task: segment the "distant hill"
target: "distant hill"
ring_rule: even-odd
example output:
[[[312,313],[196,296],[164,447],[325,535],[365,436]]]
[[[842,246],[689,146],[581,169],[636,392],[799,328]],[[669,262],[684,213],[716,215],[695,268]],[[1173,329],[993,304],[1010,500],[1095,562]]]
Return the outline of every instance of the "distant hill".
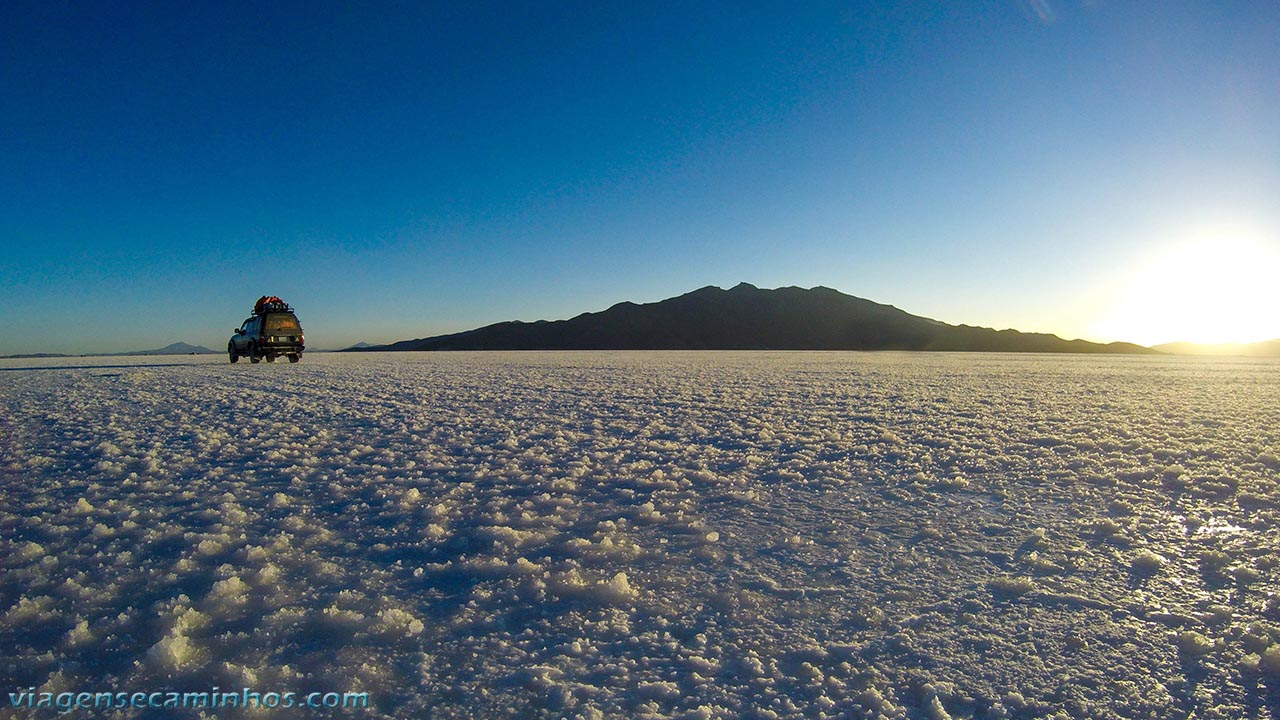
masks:
[[[1169,343],[1153,346],[1153,349],[1163,352],[1178,355],[1219,356],[1270,357],[1280,357],[1280,339],[1246,344],[1203,344],[1180,342]]]
[[[162,348],[147,350],[124,352],[110,354],[114,356],[168,355],[210,354],[214,354],[214,351],[202,346],[188,344],[184,342],[176,342]]]
[[[601,312],[585,313],[568,320],[532,322],[508,321],[460,333],[399,342],[365,349],[393,351],[450,350],[684,349],[875,350],[972,351],[1076,353],[1154,353],[1148,348],[1126,343],[1097,344],[1080,340],[1065,340],[1054,335],[952,325],[909,314],[895,307],[848,295],[826,287],[761,289],[744,282],[728,290],[710,286],[673,298],[649,304],[619,303]]]
[[[188,344],[184,342],[176,342],[162,348],[136,351],[109,353],[90,353],[86,355],[70,355],[58,353],[30,353],[1,356],[5,359],[25,359],[71,357],[113,357],[162,355],[216,354],[215,352],[203,346]]]

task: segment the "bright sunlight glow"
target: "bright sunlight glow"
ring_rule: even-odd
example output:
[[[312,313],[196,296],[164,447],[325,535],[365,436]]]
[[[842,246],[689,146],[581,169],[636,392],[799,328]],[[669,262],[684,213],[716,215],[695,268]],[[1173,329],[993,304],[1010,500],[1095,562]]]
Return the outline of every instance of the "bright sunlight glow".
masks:
[[[1149,345],[1178,341],[1201,343],[1248,343],[1280,337],[1280,249],[1275,239],[1255,229],[1219,227],[1195,233],[1151,256],[1136,269],[1118,295],[1111,314],[1097,327],[1097,335]]]

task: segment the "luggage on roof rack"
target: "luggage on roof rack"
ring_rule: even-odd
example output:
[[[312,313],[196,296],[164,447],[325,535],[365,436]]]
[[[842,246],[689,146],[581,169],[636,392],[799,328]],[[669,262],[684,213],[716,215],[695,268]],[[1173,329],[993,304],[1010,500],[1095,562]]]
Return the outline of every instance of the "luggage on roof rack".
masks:
[[[272,312],[292,312],[292,308],[278,296],[261,296],[254,305],[253,314],[257,315],[261,315]]]

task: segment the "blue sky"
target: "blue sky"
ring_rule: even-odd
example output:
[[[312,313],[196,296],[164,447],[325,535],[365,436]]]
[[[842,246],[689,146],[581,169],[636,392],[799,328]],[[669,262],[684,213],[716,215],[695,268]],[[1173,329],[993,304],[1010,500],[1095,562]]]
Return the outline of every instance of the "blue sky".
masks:
[[[421,337],[509,319],[563,318],[625,300],[650,302],[710,284],[825,285],[938,319],[1106,340],[1251,339],[1280,336],[1280,300],[1251,286],[1267,282],[1280,243],[1280,6],[1272,2],[1036,2],[960,3],[169,3],[151,4],[7,2],[0,15],[0,353],[118,351],[185,341],[221,348],[259,294],[279,294],[297,306],[312,348]],[[1198,325],[1181,325],[1169,309],[1191,297],[1209,309]],[[1210,338],[1215,317],[1235,311],[1247,320],[1232,338]],[[1212,277],[1203,276],[1205,251],[1217,258]]]

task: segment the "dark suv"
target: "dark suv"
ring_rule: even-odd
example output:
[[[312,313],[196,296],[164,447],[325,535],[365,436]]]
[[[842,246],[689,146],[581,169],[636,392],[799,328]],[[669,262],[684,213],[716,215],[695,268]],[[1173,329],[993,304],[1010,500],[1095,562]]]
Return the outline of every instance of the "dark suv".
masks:
[[[252,363],[257,363],[263,358],[272,363],[277,357],[286,356],[292,364],[298,362],[304,349],[304,337],[302,328],[293,310],[285,305],[283,309],[272,308],[248,318],[229,340],[228,351],[230,362],[235,363],[241,356],[249,358]]]

